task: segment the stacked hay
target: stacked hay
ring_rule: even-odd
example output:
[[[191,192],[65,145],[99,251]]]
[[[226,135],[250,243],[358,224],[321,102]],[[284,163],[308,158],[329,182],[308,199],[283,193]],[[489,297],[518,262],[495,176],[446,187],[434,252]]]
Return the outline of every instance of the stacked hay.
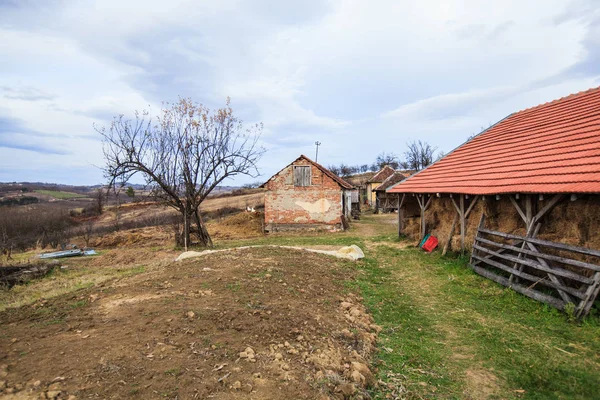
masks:
[[[596,249],[600,249],[600,198],[596,195],[586,195],[572,202],[565,198],[551,210],[542,220],[542,227],[537,238]],[[465,245],[470,251],[482,213],[485,211],[486,217],[485,227],[497,231],[519,235],[525,235],[525,225],[515,208],[507,196],[503,196],[498,200],[491,196],[487,196],[482,202],[481,198],[471,211],[466,224]],[[441,243],[445,243],[448,238],[453,220],[456,214],[455,208],[449,197],[433,198],[429,209],[425,213],[427,227],[426,232],[438,237]],[[420,225],[419,217],[405,218],[405,234],[416,241],[419,237]],[[458,222],[451,240],[451,249],[455,251],[460,249],[460,223]],[[542,209],[553,196],[545,196],[544,200],[537,202],[537,210]]]

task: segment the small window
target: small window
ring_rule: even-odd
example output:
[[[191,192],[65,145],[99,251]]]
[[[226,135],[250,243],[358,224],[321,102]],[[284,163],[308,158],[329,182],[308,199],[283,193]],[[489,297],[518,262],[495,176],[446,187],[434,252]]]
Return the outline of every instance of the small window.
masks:
[[[311,166],[294,166],[294,186],[311,186]]]

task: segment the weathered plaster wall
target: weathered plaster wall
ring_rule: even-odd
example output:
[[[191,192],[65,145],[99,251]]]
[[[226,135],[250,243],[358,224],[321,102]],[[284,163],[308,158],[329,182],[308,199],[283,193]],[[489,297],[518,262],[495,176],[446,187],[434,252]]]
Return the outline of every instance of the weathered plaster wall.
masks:
[[[265,223],[268,230],[270,225],[277,224],[324,225],[341,225],[340,217],[343,212],[342,207],[342,191],[339,185],[316,167],[304,160],[300,160],[286,168],[268,182],[266,186],[265,201]],[[301,187],[293,185],[293,165],[311,165],[311,186]]]

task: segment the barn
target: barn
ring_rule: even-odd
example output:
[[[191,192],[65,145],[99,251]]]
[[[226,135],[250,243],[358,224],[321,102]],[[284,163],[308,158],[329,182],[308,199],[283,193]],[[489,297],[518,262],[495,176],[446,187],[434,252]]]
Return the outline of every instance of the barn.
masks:
[[[347,226],[351,211],[351,202],[358,202],[358,192],[353,186],[324,167],[305,156],[301,156],[274,175],[262,186],[266,189],[265,194],[265,230],[269,232],[304,229],[320,230],[343,229]]]
[[[439,238],[445,251],[449,248],[472,250],[470,265],[478,273],[524,294],[563,310],[571,308],[578,317],[588,313],[600,288],[600,218],[600,88],[595,88],[511,114],[462,145],[437,162],[387,190],[388,194],[396,194],[399,206],[416,201],[419,212],[418,218],[407,218],[399,212],[401,233],[420,238],[432,233]]]
[[[374,175],[367,181],[366,189],[367,197],[367,201],[370,206],[375,206],[377,196],[374,190],[379,187],[384,181],[395,173],[395,171],[390,165],[385,165]]]

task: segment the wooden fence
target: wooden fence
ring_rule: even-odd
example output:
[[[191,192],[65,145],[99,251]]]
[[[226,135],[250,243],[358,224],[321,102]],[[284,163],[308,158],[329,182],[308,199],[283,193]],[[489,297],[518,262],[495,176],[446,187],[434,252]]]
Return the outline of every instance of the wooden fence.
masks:
[[[600,251],[524,236],[515,235],[484,229],[485,216],[482,217],[474,242],[470,264],[473,270],[481,275],[527,296],[550,305],[564,311],[571,302],[572,311],[577,318],[581,318],[588,314],[600,290]]]

